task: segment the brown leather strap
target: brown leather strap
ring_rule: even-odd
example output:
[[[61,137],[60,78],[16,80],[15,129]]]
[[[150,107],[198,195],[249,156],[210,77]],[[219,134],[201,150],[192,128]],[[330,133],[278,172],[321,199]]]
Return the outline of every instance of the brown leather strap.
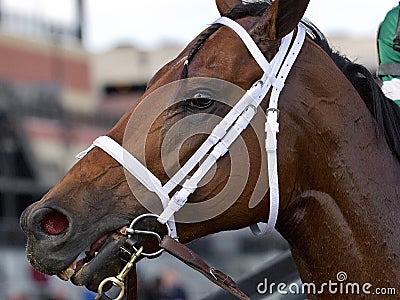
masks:
[[[126,281],[126,300],[137,300],[138,294],[137,281],[137,277],[136,264],[130,271],[128,275],[128,277]]]
[[[177,258],[192,268],[200,272],[211,281],[232,294],[239,299],[250,300],[250,298],[239,289],[236,283],[232,278],[220,271],[212,268],[205,262],[195,253],[192,250],[168,236],[165,236],[161,243],[161,247],[169,253]]]
[[[172,255],[192,268],[203,274],[208,279],[233,295],[239,299],[246,300],[250,300],[250,298],[239,289],[235,281],[229,276],[223,273],[222,271],[212,268],[194,252],[192,250],[168,236],[165,236],[162,241],[160,246]],[[128,300],[137,300],[137,280],[136,267],[133,267],[130,272],[127,279],[126,298]],[[128,239],[120,249],[120,256],[122,261],[127,261],[133,253],[133,249],[132,246],[134,242],[132,240]],[[111,300],[105,294],[99,300]]]
[[[126,300],[137,300],[138,295],[137,282],[137,278],[136,263],[135,265],[129,272],[127,278],[125,282],[126,286],[125,294],[126,298]],[[134,247],[135,240],[128,238],[125,242],[120,248],[120,258],[122,262],[128,262],[132,256],[135,252]]]

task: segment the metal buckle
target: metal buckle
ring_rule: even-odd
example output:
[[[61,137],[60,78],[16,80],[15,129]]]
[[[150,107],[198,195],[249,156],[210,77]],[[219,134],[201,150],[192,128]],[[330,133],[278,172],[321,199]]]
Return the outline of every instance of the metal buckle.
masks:
[[[215,280],[216,281],[218,281],[218,279],[214,273],[215,272],[215,268],[214,267],[210,267],[209,273],[210,273]]]
[[[132,221],[129,227],[125,230],[129,237],[134,234],[138,234],[149,235],[157,238],[157,239],[160,245],[162,239],[160,235],[158,233],[150,231],[142,230],[138,230],[134,229],[135,224],[140,220],[145,218],[149,218],[149,217],[157,219],[159,216],[155,214],[149,214],[144,214],[137,217]],[[165,249],[159,248],[161,249],[153,253],[147,253],[143,252],[140,254],[146,257],[152,257],[160,255],[164,250]],[[169,226],[167,222],[166,225],[169,237],[171,233],[171,229]],[[138,250],[133,244],[132,247],[134,251],[138,251]]]
[[[275,112],[277,113],[277,117],[279,118],[280,110],[276,108],[268,108],[266,111],[267,116],[269,112],[271,112],[275,113]]]
[[[134,265],[134,263],[138,257],[142,254],[143,247],[140,247],[138,251],[133,255],[132,255],[130,259],[119,274],[117,276],[104,279],[100,284],[98,288],[98,293],[94,300],[96,300],[100,299],[100,298],[103,294],[103,288],[106,283],[112,283],[112,284],[120,289],[120,291],[118,295],[114,300],[120,300],[124,297],[125,287],[124,280],[127,275]]]

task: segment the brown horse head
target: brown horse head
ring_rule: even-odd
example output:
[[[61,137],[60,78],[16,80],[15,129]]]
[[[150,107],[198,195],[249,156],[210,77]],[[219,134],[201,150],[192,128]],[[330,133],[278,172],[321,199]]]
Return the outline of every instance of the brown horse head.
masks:
[[[280,216],[277,227],[292,245],[305,279],[313,279],[326,276],[316,264],[318,254],[312,251],[319,241],[307,246],[301,238],[310,235],[309,228],[319,229],[313,222],[325,224],[326,230],[332,234],[326,241],[332,248],[334,237],[347,238],[331,233],[335,230],[325,222],[326,215],[343,213],[340,220],[359,233],[364,223],[349,221],[351,214],[346,201],[365,188],[363,202],[369,196],[378,196],[375,185],[365,179],[366,172],[379,180],[378,170],[385,173],[386,187],[391,188],[392,206],[399,198],[398,162],[392,153],[399,153],[398,144],[390,133],[400,113],[377,90],[369,73],[330,51],[317,31],[310,26],[313,36],[307,39],[282,91],[279,104],[281,129],[279,135]],[[225,116],[239,96],[262,76],[262,71],[239,38],[227,27],[213,25],[198,37],[175,59],[163,67],[151,80],[144,95],[107,135],[126,147],[146,165],[149,170],[165,184],[180,165],[192,156],[221,117]],[[140,183],[129,177],[119,163],[99,148],[94,148],[73,166],[66,176],[39,201],[27,208],[21,218],[21,225],[28,237],[27,252],[31,264],[40,271],[50,275],[63,273],[62,277],[70,277],[63,271],[70,267],[76,270],[71,280],[75,283],[95,290],[102,279],[116,274],[119,270],[118,248],[126,238],[120,231],[136,217],[147,212],[160,213],[160,203]],[[186,242],[216,232],[241,228],[268,220],[269,205],[265,150],[259,135],[264,132],[263,115],[268,103],[269,93],[251,126],[242,133],[240,142],[233,145],[229,155],[222,157],[208,179],[189,199],[192,208],[177,216],[177,227],[180,240]],[[221,13],[241,24],[249,33],[267,58],[271,59],[278,50],[282,38],[297,27],[309,1],[277,0],[272,3],[241,4],[241,1],[217,0],[217,5]],[[379,121],[387,141],[376,137],[377,124],[364,102],[392,117],[392,121]],[[165,234],[165,227],[152,219],[146,219],[141,227]],[[227,203],[226,207],[209,215],[216,203]],[[151,251],[155,246],[153,241],[138,239]],[[368,155],[381,163],[379,167],[367,164]],[[358,240],[357,249],[363,254],[366,246]],[[78,256],[89,248],[84,259],[77,262]],[[196,219],[205,207],[207,217]],[[210,199],[216,200],[211,206],[203,203]],[[322,211],[319,215],[313,209],[322,206]],[[382,99],[378,104],[372,102],[374,98]],[[391,212],[388,205],[383,212]],[[372,209],[363,208],[368,214]],[[315,270],[308,266],[315,263]]]

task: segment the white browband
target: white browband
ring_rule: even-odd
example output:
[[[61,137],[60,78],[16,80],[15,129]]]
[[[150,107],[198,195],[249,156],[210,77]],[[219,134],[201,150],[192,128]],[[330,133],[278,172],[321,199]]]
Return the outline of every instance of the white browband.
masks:
[[[270,210],[267,226],[261,230],[258,224],[250,226],[255,235],[263,235],[273,230],[277,221],[279,206],[279,190],[277,166],[277,134],[279,130],[278,117],[278,101],[280,93],[284,86],[285,81],[302,47],[305,37],[305,28],[299,23],[296,37],[290,48],[293,32],[283,38],[278,52],[270,63],[266,59],[246,30],[236,22],[226,17],[222,17],[213,22],[224,25],[232,29],[242,40],[264,73],[261,79],[254,83],[251,87],[213,130],[207,139],[194,154],[174,176],[163,186],[158,178],[130,153],[109,137],[103,136],[96,139],[88,149],[78,154],[78,158],[83,158],[94,146],[102,149],[117,161],[133,176],[150,191],[155,193],[161,200],[164,210],[158,218],[159,222],[169,224],[171,237],[178,239],[174,218],[174,214],[187,202],[189,196],[195,192],[199,183],[220,157],[226,154],[233,143],[247,127],[255,115],[258,107],[268,92],[272,88],[269,106],[266,112],[267,119],[265,124],[266,140],[265,146],[267,154],[270,194]],[[200,162],[205,156],[206,158],[190,178],[183,183],[180,189],[170,199],[169,195]]]

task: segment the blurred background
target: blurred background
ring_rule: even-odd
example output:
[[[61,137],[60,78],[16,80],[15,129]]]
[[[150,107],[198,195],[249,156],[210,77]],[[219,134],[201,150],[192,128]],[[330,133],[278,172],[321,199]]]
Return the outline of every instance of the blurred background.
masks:
[[[143,1],[115,0],[0,0],[0,256],[0,299],[68,299],[72,300],[93,299],[93,295],[84,289],[38,273],[28,265],[24,252],[25,238],[19,227],[19,217],[24,208],[41,197],[48,189],[56,183],[75,162],[75,154],[88,146],[94,138],[105,133],[142,94],[149,79],[159,68],[178,54],[186,44],[218,16],[213,0],[163,0]],[[328,1],[313,0],[306,14],[327,36],[333,47],[375,72],[377,66],[376,35],[379,24],[396,1]],[[219,234],[195,242],[191,245],[211,264],[231,274],[237,279],[259,276],[269,270],[281,280],[299,280],[286,245],[277,233],[265,239],[254,238],[248,229],[236,232]],[[198,299],[217,288],[164,254],[158,261],[144,261],[138,266],[143,285],[151,289],[177,281],[186,292],[186,299]],[[256,286],[261,277],[252,282],[242,283]],[[171,268],[175,270],[175,275],[165,278],[164,274],[173,274]],[[214,299],[225,299],[219,293]],[[267,299],[280,299],[278,294]]]

